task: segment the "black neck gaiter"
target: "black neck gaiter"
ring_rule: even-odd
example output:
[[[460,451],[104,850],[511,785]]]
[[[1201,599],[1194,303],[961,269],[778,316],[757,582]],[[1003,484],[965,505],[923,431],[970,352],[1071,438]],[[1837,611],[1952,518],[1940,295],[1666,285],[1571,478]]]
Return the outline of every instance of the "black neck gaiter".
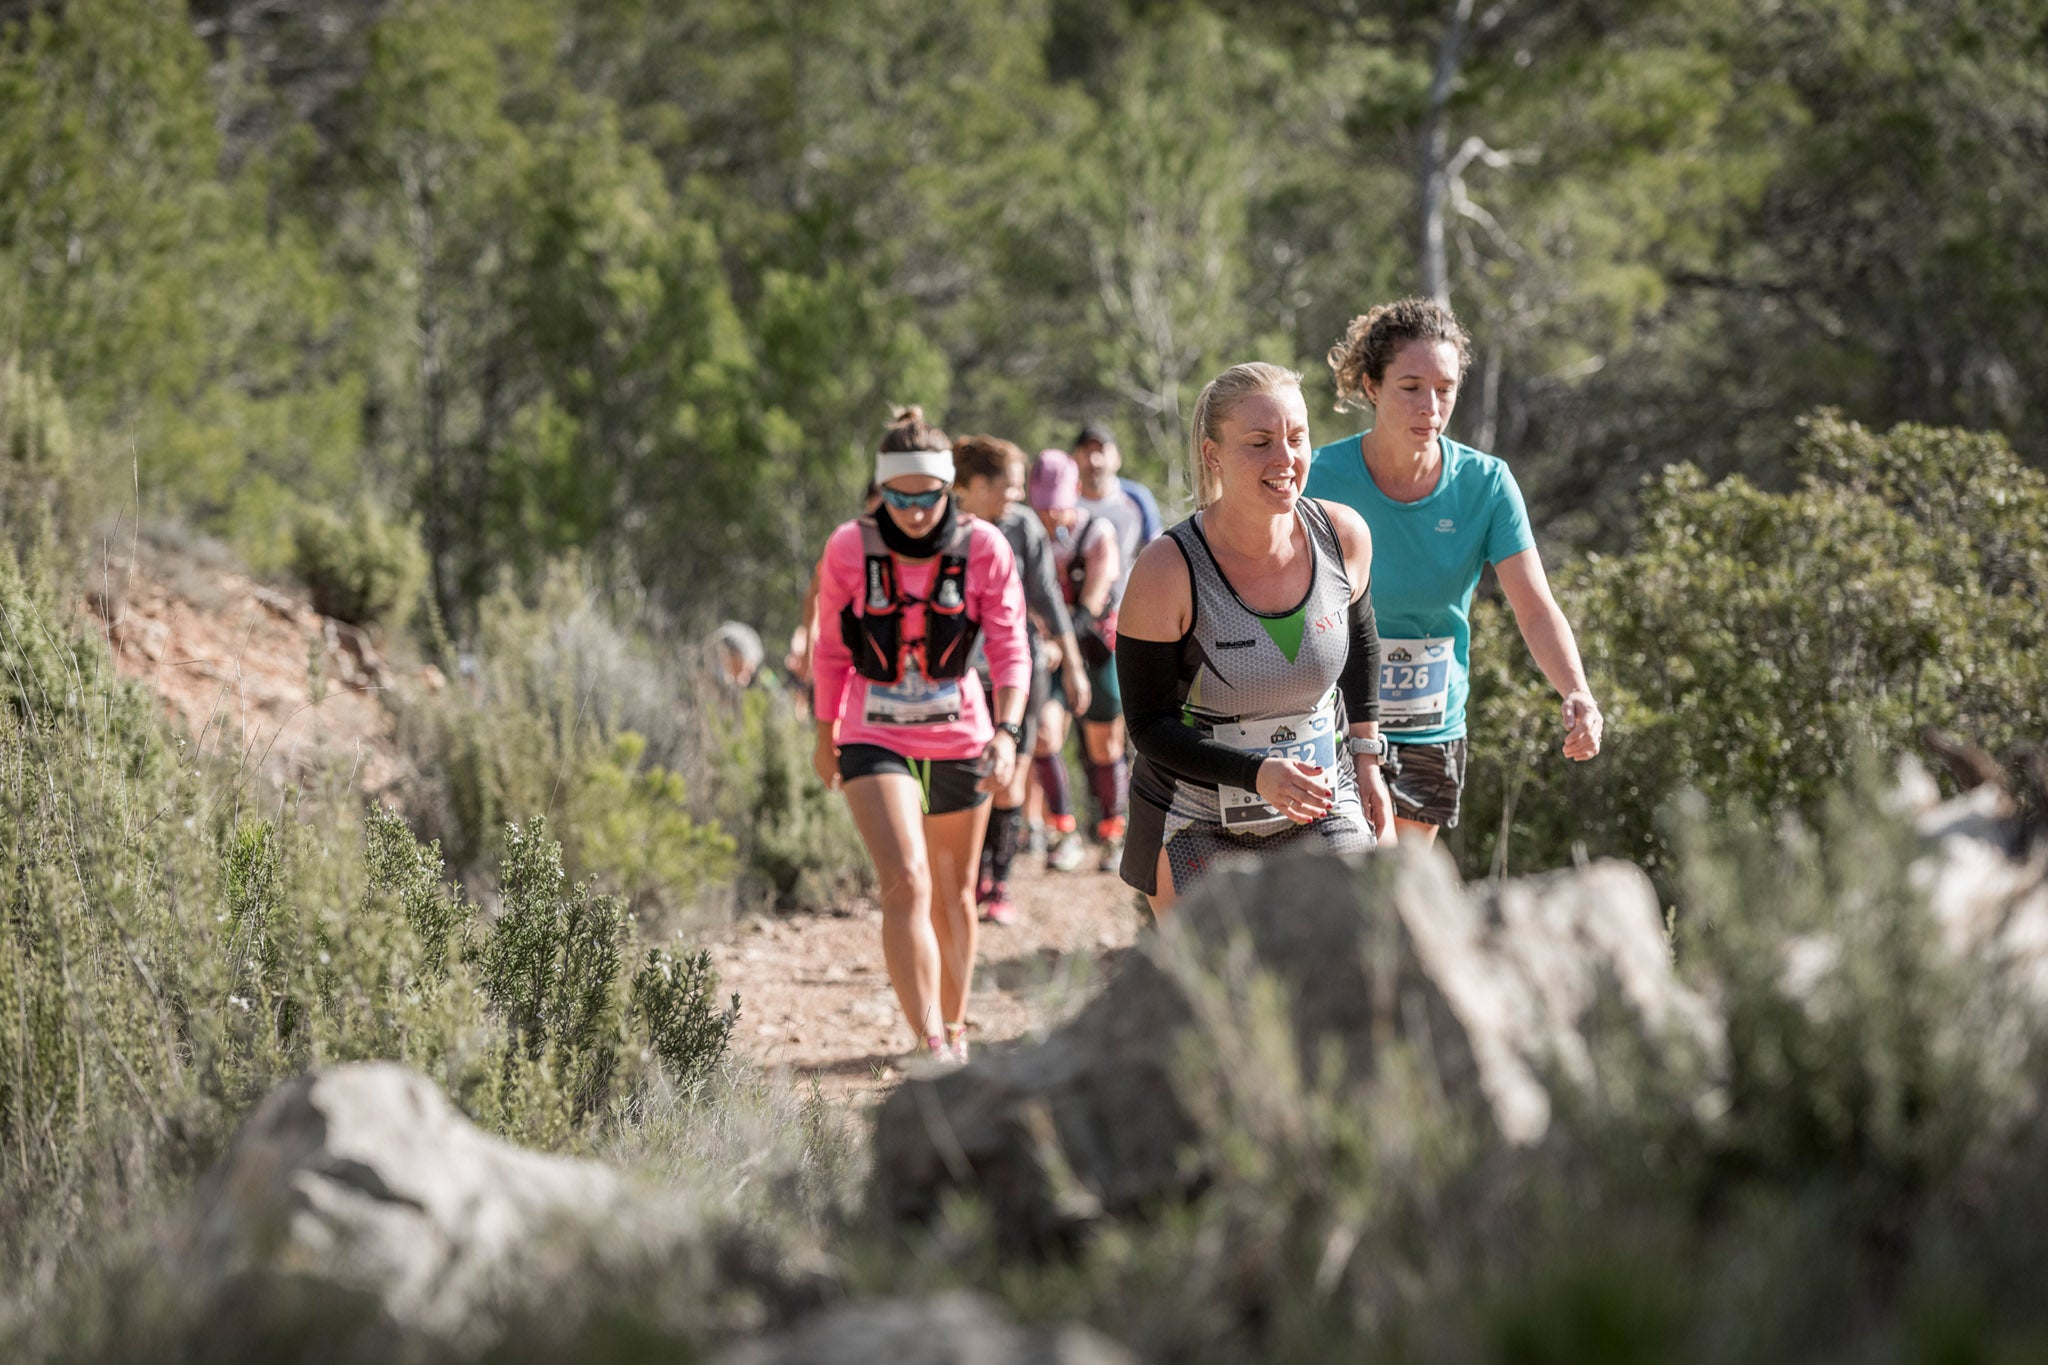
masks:
[[[956,524],[956,503],[949,490],[945,500],[945,510],[931,531],[921,537],[912,537],[901,529],[885,506],[876,508],[875,517],[882,540],[890,551],[907,559],[920,560],[929,559],[939,554],[952,535]]]

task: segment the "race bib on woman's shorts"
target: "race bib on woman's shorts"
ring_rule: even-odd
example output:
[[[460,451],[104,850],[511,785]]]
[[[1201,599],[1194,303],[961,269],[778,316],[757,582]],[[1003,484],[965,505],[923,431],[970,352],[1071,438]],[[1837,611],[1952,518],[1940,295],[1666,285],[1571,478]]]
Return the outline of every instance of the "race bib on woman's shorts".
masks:
[[[901,679],[895,684],[868,683],[863,717],[868,724],[903,726],[935,725],[957,721],[961,716],[961,697],[959,681],[955,679],[936,681],[925,679],[915,664],[906,661]]]
[[[1445,723],[1451,672],[1454,661],[1454,640],[1450,637],[1402,639],[1382,638],[1379,692],[1381,731],[1418,731],[1439,728]]]
[[[1269,758],[1288,759],[1323,770],[1319,782],[1334,794],[1337,781],[1336,709],[1329,698],[1316,712],[1281,719],[1216,725],[1211,738],[1231,748]],[[1261,827],[1277,827],[1291,823],[1254,791],[1218,784],[1220,822],[1226,829],[1254,833]]]

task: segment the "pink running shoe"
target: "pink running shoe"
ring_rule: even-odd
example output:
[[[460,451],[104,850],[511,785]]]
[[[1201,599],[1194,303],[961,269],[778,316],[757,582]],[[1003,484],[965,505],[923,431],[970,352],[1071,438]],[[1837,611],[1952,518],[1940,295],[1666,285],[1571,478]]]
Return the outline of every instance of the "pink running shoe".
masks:
[[[990,896],[982,902],[980,918],[983,922],[1003,926],[1013,925],[1018,917],[1017,907],[1010,899],[1009,889],[1006,883],[994,883]]]

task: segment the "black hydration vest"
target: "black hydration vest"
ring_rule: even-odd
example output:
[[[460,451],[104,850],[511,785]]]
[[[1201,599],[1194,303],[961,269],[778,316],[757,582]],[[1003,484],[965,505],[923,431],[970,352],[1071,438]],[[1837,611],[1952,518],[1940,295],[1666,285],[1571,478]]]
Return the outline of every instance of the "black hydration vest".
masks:
[[[941,552],[929,597],[923,601],[905,596],[898,585],[894,556],[885,545],[873,515],[859,518],[864,552],[863,610],[857,614],[851,604],[842,609],[840,626],[843,641],[852,653],[855,671],[871,681],[890,684],[901,680],[903,660],[908,649],[922,646],[921,673],[928,679],[954,679],[966,675],[979,625],[967,615],[965,589],[972,520],[962,516]],[[923,605],[925,632],[921,640],[903,639],[903,608],[912,605]]]

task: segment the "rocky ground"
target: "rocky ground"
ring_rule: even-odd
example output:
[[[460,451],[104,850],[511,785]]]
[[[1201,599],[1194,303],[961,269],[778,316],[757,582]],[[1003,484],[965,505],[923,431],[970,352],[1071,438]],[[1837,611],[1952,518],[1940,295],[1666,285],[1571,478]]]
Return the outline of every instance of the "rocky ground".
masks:
[[[373,798],[392,794],[404,775],[386,695],[399,687],[439,688],[444,680],[432,666],[399,666],[386,659],[368,632],[317,613],[302,596],[265,585],[213,557],[140,544],[104,560],[81,605],[92,628],[108,640],[119,672],[146,685],[192,742],[290,787],[337,777]]]

